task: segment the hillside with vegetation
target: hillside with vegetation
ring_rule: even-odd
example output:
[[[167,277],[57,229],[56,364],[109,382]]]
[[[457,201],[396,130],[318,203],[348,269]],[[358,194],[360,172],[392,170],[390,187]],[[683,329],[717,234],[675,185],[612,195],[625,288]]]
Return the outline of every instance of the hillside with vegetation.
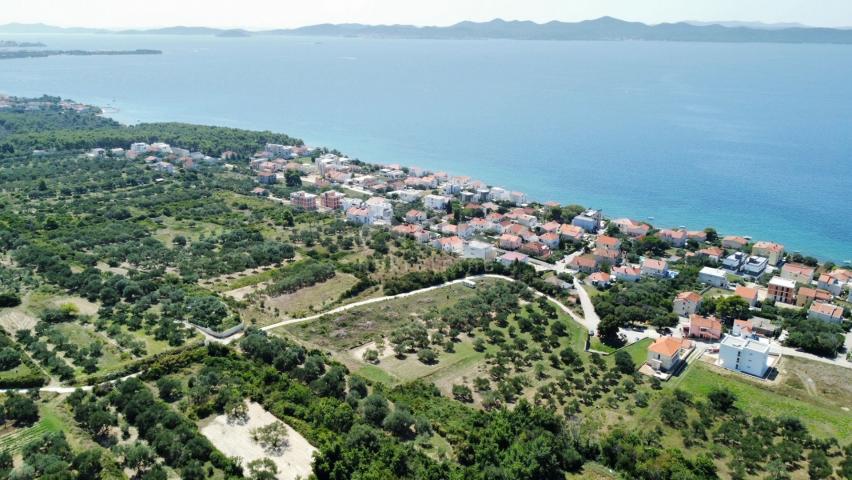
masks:
[[[384,479],[521,480],[603,478],[706,480],[721,478],[852,479],[849,369],[785,358],[783,380],[769,386],[697,361],[669,383],[639,373],[650,339],[600,352],[588,351],[589,331],[575,320],[569,295],[531,265],[465,260],[380,229],[350,223],[331,212],[301,211],[279,200],[298,190],[323,191],[301,175],[266,187],[271,198],[258,195],[247,157],[270,143],[301,145],[302,141],[282,134],[171,123],[122,126],[92,110],[70,110],[45,96],[49,108],[0,110],[0,479],[251,479],[296,478],[278,464],[308,469],[317,480]],[[680,278],[601,291],[595,301],[607,329],[643,322],[664,328],[671,325],[670,297],[696,283],[697,267],[682,263]],[[166,173],[141,157],[133,159],[108,150],[158,140],[218,158]],[[805,320],[770,307],[765,311],[793,324]],[[224,342],[212,335],[239,327],[244,331]],[[275,417],[275,422],[256,426],[258,411]],[[245,450],[240,456],[226,453],[241,441]],[[307,165],[315,160],[309,155],[292,162]],[[474,277],[473,285],[453,281]]]

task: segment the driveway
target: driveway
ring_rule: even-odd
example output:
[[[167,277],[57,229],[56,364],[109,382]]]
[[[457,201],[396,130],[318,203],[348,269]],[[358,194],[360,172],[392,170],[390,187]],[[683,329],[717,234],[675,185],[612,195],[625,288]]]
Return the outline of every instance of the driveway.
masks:
[[[578,321],[586,327],[590,331],[596,332],[600,322],[600,318],[595,311],[592,301],[588,293],[583,286],[579,279],[575,277],[574,280],[574,286],[579,296],[584,314],[584,318]]]

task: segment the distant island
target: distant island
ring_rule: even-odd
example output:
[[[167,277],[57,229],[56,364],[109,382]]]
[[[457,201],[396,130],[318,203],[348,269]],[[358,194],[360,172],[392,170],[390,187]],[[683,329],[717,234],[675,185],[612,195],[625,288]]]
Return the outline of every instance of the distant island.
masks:
[[[155,55],[162,54],[162,50],[144,49],[137,49],[133,50],[117,50],[113,51],[109,50],[97,50],[93,51],[83,50],[37,50],[39,51],[26,50],[0,51],[0,60],[6,59],[27,58],[36,58],[61,55],[78,56],[116,55]]]
[[[682,22],[651,25],[608,17],[576,22],[558,22],[537,23],[529,21],[508,21],[497,19],[487,22],[473,22],[467,21],[444,27],[431,26],[342,24],[322,24],[290,29],[278,29],[257,31],[179,26],[153,29],[116,30],[85,28],[66,28],[40,24],[24,24],[12,23],[0,26],[0,33],[51,33],[209,35],[224,37],[240,37],[270,35],[418,39],[492,39],[582,41],[651,41],[741,43],[817,43],[852,44],[852,29],[825,28],[783,24],[758,24],[742,22]]]
[[[37,42],[21,42],[6,40],[0,40],[0,48],[25,48],[42,47],[46,47],[45,43]]]

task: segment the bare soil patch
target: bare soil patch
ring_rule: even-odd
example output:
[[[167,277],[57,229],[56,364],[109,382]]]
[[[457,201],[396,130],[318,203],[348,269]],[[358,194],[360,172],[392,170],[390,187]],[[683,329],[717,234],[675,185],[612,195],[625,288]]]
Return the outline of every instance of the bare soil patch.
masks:
[[[226,455],[242,457],[245,465],[256,459],[269,458],[277,465],[279,473],[276,477],[280,480],[294,480],[298,478],[306,478],[312,473],[311,465],[313,454],[316,450],[303,436],[287,425],[289,446],[279,453],[271,453],[252,440],[251,429],[264,426],[280,421],[256,402],[248,402],[248,420],[244,422],[229,422],[227,415],[220,415],[203,421],[200,427],[201,433],[211,441],[216,448]]]

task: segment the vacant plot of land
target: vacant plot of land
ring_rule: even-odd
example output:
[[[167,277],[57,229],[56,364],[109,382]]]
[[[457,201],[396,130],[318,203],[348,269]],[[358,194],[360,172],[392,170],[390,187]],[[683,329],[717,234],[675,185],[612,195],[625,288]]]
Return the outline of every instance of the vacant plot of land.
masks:
[[[205,222],[200,222],[189,220],[183,221],[179,220],[175,220],[170,217],[166,217],[163,222],[164,226],[156,231],[153,237],[159,240],[168,247],[172,247],[174,238],[178,236],[182,236],[189,240],[197,240],[202,234],[209,236],[222,229],[219,225]]]
[[[438,349],[434,350],[439,354],[437,363],[431,364],[426,364],[417,359],[417,354],[410,354],[401,359],[392,355],[381,359],[378,365],[367,365],[368,372],[365,376],[373,375],[371,379],[378,379],[374,372],[369,371],[376,367],[388,374],[392,385],[399,382],[406,383],[417,379],[426,378],[435,381],[449,377],[456,378],[455,372],[468,366],[477,366],[484,357],[484,352],[475,352],[471,341],[464,339],[463,341],[455,343],[454,352],[448,353]],[[452,384],[446,386],[448,392]],[[385,378],[383,383],[387,383],[388,378]]]
[[[312,456],[316,448],[309,444],[306,439],[287,425],[289,444],[281,453],[269,452],[252,440],[251,430],[279,421],[278,419],[257,403],[248,402],[248,419],[245,423],[229,422],[226,415],[220,415],[204,421],[200,425],[200,432],[210,440],[217,449],[226,455],[234,457],[241,457],[245,464],[256,459],[269,458],[276,464],[279,472],[277,478],[283,480],[293,480],[297,478],[307,478],[311,473]]]
[[[783,358],[778,368],[779,376],[778,382],[783,386],[780,388],[797,390],[796,394],[806,393],[810,397],[814,397],[836,405],[842,409],[852,410],[852,370],[815,361],[789,356]]]
[[[116,368],[124,362],[131,360],[130,354],[123,354],[109,339],[97,332],[91,327],[73,323],[62,323],[53,327],[57,329],[68,342],[75,345],[79,348],[84,348],[95,342],[103,343],[102,354],[98,359],[98,365],[99,369],[108,370]]]
[[[835,437],[844,445],[852,439],[852,414],[845,410],[829,397],[814,396],[804,390],[751,379],[741,374],[730,372],[699,362],[693,362],[682,375],[667,383],[672,387],[678,387],[703,397],[715,388],[722,387],[730,389],[737,397],[737,406],[754,415],[776,416],[788,412],[794,413],[807,425],[815,436],[822,438]],[[831,366],[820,364],[818,368],[832,368]],[[846,402],[850,401],[847,395]]]
[[[324,348],[335,351],[350,350],[383,336],[406,322],[410,322],[443,308],[451,306],[463,298],[471,298],[476,290],[456,284],[415,295],[366,305],[308,322],[282,327],[291,334]]]
[[[358,282],[354,275],[338,272],[335,276],[324,282],[298,290],[292,293],[269,298],[265,300],[266,305],[279,310],[282,314],[295,318],[309,315],[326,310],[339,299],[342,294]]]
[[[15,308],[0,310],[0,326],[8,333],[13,336],[18,330],[31,330],[34,328],[38,321],[35,317],[27,313],[21,306]]]

